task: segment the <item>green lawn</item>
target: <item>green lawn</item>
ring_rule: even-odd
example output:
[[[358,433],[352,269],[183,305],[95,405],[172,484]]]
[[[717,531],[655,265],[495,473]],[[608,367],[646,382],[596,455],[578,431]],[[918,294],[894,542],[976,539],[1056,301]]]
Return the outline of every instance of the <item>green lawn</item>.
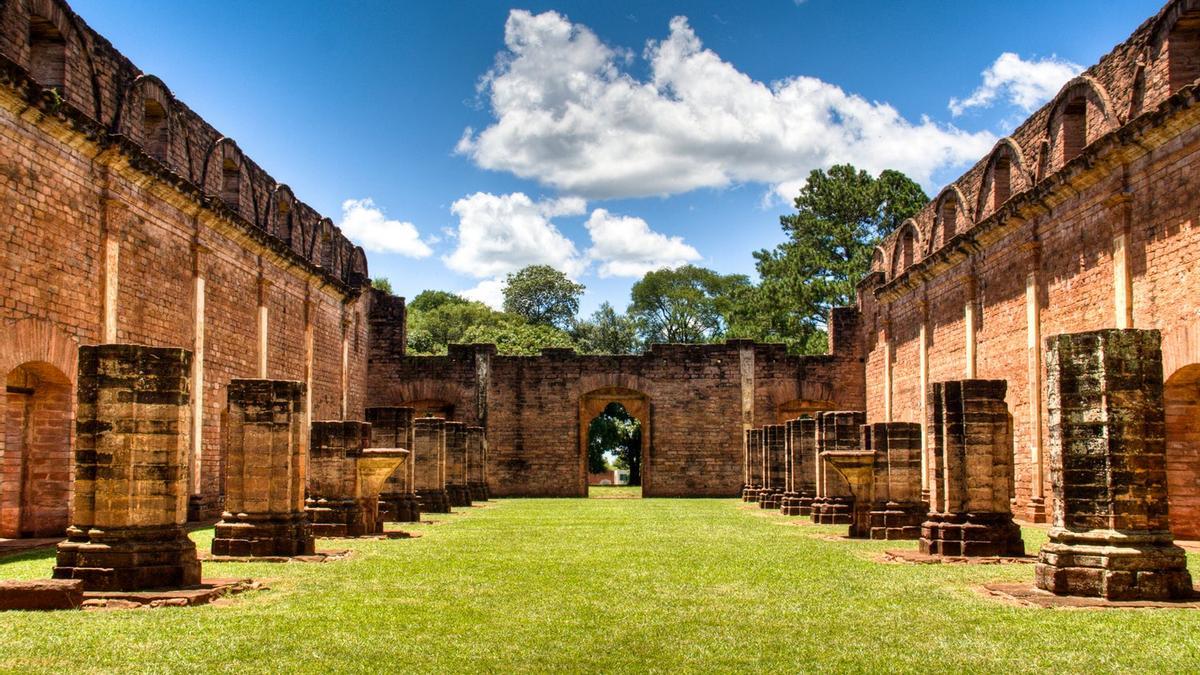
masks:
[[[747,508],[731,500],[604,499],[496,501],[419,526],[421,539],[321,542],[325,548],[355,548],[354,559],[324,564],[207,564],[206,576],[243,576],[269,580],[271,590],[241,596],[226,606],[102,612],[12,613],[0,614],[0,669],[18,671],[128,671],[239,670],[243,671],[604,672],[688,671],[777,673],[830,670],[992,672],[1186,671],[1200,665],[1200,610],[1089,611],[1013,607],[981,597],[972,589],[985,581],[1031,579],[1030,565],[977,566],[887,565],[871,559],[888,544],[830,539],[845,528],[788,525],[789,519]],[[0,561],[0,578],[36,578],[50,575],[51,553]],[[1039,530],[1027,530],[1027,543],[1034,549],[1043,538]],[[193,535],[207,549],[210,530]]]
[[[609,485],[610,486],[599,485],[593,485],[589,487],[588,497],[593,498],[639,498],[643,495],[641,486]]]

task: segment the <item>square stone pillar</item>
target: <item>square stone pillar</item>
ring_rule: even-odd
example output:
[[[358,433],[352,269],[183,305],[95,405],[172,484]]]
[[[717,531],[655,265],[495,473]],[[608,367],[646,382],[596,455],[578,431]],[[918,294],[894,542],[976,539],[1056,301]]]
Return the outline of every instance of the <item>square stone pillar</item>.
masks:
[[[883,422],[862,426],[863,448],[876,454],[874,469],[874,500],[868,515],[869,538],[888,540],[920,538],[920,528],[929,507],[921,500],[921,425],[916,423],[898,422]]]
[[[1049,542],[1041,548],[1035,574],[1037,587],[1060,594],[1102,597],[1111,600],[1162,600],[1192,596],[1192,584],[1183,550],[1175,545],[1169,529],[1161,341],[1158,330],[1111,330],[1052,336],[1048,341],[1049,458],[1054,504]]]
[[[458,507],[471,507],[471,501],[468,484],[467,432],[465,424],[461,422],[449,421],[445,423],[446,445],[446,489],[450,505]]]
[[[931,384],[928,401],[930,458],[932,473],[930,485],[930,511],[922,525],[920,548],[923,553],[950,556],[1019,556],[1025,553],[1019,527],[1013,522],[1010,503],[1013,480],[1012,424],[1005,401],[1006,381],[970,379]]]
[[[380,518],[386,522],[420,522],[419,502],[412,486],[412,474],[414,463],[414,409],[407,407],[372,407],[365,410],[366,421],[371,424],[371,447],[382,448],[403,448],[411,451],[408,460],[385,481],[380,497]]]
[[[260,379],[233,379],[227,387],[227,408],[222,417],[222,447],[226,463],[225,488],[225,510],[216,528],[211,550],[214,555],[237,556],[287,556],[314,554],[313,532],[305,510],[305,484],[308,443],[304,409],[305,387],[304,382]]]
[[[750,486],[744,498],[745,501],[752,503],[759,501],[759,497],[763,487],[763,444],[762,429],[748,429],[746,433],[747,452],[749,460]]]
[[[785,454],[786,436],[786,429],[784,425],[765,425],[762,430],[763,458],[763,473],[764,477],[763,488],[760,493],[759,502],[760,508],[769,509],[778,509],[781,503],[781,499],[786,486],[786,458]]]
[[[487,447],[485,429],[480,426],[467,426],[467,436],[468,488],[471,501],[489,501],[486,467],[487,455]]]
[[[420,511],[428,513],[447,513],[451,511],[447,492],[445,488],[445,419],[433,417],[419,417],[414,420],[414,451],[416,456],[414,466],[414,488],[420,502]]]
[[[86,590],[123,591],[198,585],[201,571],[195,547],[185,530],[189,491],[187,463],[190,449],[191,419],[190,398],[191,353],[187,350],[119,344],[80,347],[79,351],[73,524],[67,529],[67,540],[59,544],[54,579],[81,579]]]
[[[865,423],[865,411],[832,411],[817,413],[815,430],[816,434],[816,472],[817,494],[812,503],[811,517],[814,522],[820,524],[852,524],[854,498],[849,484],[843,475],[820,455],[826,452],[848,452],[860,450],[860,426]]]
[[[809,516],[816,486],[816,421],[811,418],[800,418],[785,422],[786,488],[781,500],[781,514],[791,516]]]
[[[381,533],[384,525],[378,517],[379,493],[388,477],[401,467],[408,455],[407,450],[399,448],[367,449],[371,436],[371,425],[361,421],[313,421],[312,426],[306,509],[313,524],[313,531],[316,536],[337,537],[352,537]]]

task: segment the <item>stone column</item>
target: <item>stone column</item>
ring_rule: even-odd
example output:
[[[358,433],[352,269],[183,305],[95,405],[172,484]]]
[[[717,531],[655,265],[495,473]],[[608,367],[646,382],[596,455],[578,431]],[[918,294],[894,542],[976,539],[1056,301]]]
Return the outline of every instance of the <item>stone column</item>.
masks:
[[[383,448],[404,448],[410,451],[409,460],[387,479],[380,494],[380,517],[387,522],[420,522],[419,502],[412,487],[411,474],[415,459],[413,436],[414,409],[406,407],[374,407],[365,409],[366,420],[371,424],[371,446]]]
[[[1049,542],[1041,548],[1035,574],[1037,587],[1060,594],[1102,597],[1111,600],[1162,600],[1192,596],[1192,584],[1183,550],[1174,544],[1169,528],[1162,357],[1158,330],[1111,330],[1059,335],[1048,339],[1048,398],[1050,429],[1049,447],[1054,506]]]
[[[817,495],[812,504],[811,516],[814,522],[820,524],[851,524],[854,498],[848,482],[830,463],[819,456],[825,452],[843,452],[860,450],[859,444],[861,440],[859,427],[865,423],[865,411],[834,411],[816,413],[816,459]]]
[[[225,510],[216,526],[211,550],[214,555],[239,556],[293,556],[314,554],[313,532],[305,510],[305,482],[308,442],[304,421],[305,386],[303,382],[259,379],[233,379],[227,387],[227,407],[222,419],[222,444],[227,466],[225,480]]]
[[[746,431],[749,457],[750,479],[751,484],[746,501],[753,503],[758,501],[763,487],[763,455],[762,429],[750,429]]]
[[[313,524],[313,531],[316,536],[337,537],[351,537],[382,533],[383,525],[378,516],[379,493],[388,477],[401,467],[408,455],[407,450],[397,448],[367,449],[371,434],[370,424],[359,421],[314,421],[311,428],[310,455],[306,509]]]
[[[923,422],[928,419],[927,404],[927,392],[929,377],[929,358],[928,354],[929,346],[928,336],[929,316],[929,303],[923,289],[923,295],[919,302],[920,306],[921,320],[919,331],[919,376],[920,398],[920,417]],[[927,428],[922,424],[920,437],[921,485],[920,501],[927,504],[929,499],[928,433]]]
[[[921,525],[929,508],[921,499],[922,472],[921,441],[922,428],[919,423],[889,422],[862,426],[863,448],[876,454],[874,469],[874,501],[868,514],[870,539],[919,539]]]
[[[445,423],[446,445],[446,490],[451,507],[471,507],[471,501],[469,493],[467,471],[467,438],[466,425],[461,422],[449,421]]]
[[[445,441],[445,419],[430,417],[419,417],[414,420],[414,448],[416,456],[414,466],[414,488],[420,502],[420,511],[428,513],[450,513],[450,507],[444,481]]]
[[[195,545],[185,531],[189,489],[187,462],[190,449],[190,352],[180,349],[114,344],[81,347],[79,352],[73,523],[58,548],[54,579],[82,579],[86,590],[123,591],[197,585],[201,580]]]
[[[787,488],[781,499],[781,514],[791,516],[810,516],[812,500],[815,496],[816,448],[815,420],[810,418],[801,418],[788,421],[785,425],[785,453],[787,457]]]
[[[1030,262],[1026,280],[1026,302],[1027,324],[1028,388],[1030,463],[1030,496],[1026,514],[1030,522],[1041,523],[1046,521],[1044,489],[1042,430],[1043,382],[1041,331],[1040,243],[1034,242],[1027,247],[1030,252]]]
[[[489,501],[486,472],[486,440],[485,429],[480,426],[467,426],[468,487],[471,501]]]
[[[971,273],[964,278],[964,320],[965,342],[965,362],[964,369],[965,379],[975,379],[977,370],[977,341],[976,318],[977,282],[975,275]]]
[[[1020,556],[1025,552],[1019,527],[1013,522],[1010,503],[1013,475],[1011,419],[1005,403],[1006,385],[1005,380],[959,380],[931,384],[928,401],[932,470],[930,511],[921,529],[920,550],[926,554],[952,556]]]
[[[786,436],[786,426],[777,425],[765,425],[762,430],[762,437],[764,464],[764,486],[759,499],[760,508],[769,509],[778,509],[781,504],[781,499],[786,487],[786,458],[785,454]]]

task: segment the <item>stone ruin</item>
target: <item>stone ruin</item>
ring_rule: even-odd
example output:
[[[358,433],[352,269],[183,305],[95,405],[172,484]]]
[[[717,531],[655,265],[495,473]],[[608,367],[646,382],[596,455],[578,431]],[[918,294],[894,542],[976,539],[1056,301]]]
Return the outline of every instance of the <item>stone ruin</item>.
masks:
[[[776,509],[780,508],[782,496],[786,487],[785,425],[766,425],[762,428],[763,466],[763,486],[760,492],[759,503],[760,508],[767,509]]]
[[[386,522],[420,522],[420,504],[413,487],[414,453],[414,409],[407,407],[373,407],[365,409],[366,419],[371,425],[371,446],[403,448],[410,451],[409,459],[386,480],[380,494],[380,518]]]
[[[361,421],[317,421],[312,423],[310,441],[310,459],[308,468],[306,510],[311,519],[314,535],[328,537],[353,537],[383,533],[383,523],[379,518],[379,494],[385,482],[406,460],[409,451],[399,448],[368,448],[371,436],[371,425]]]
[[[816,487],[816,445],[815,420],[811,418],[800,418],[787,421],[785,427],[786,488],[781,498],[780,514],[790,516],[810,516]]]
[[[413,446],[414,458],[413,487],[420,503],[420,511],[427,513],[450,513],[451,509],[447,492],[445,488],[445,420],[437,417],[419,417],[414,420],[414,437]]]
[[[482,426],[467,426],[467,455],[468,467],[467,471],[469,496],[471,501],[488,501],[490,496],[487,479],[487,444],[485,430]]]
[[[1193,593],[1185,552],[1174,544],[1169,527],[1161,339],[1158,331],[1114,329],[1050,337],[1047,362],[1050,438],[1050,466],[1054,503],[1049,541],[1041,548],[1035,574],[1037,587],[1059,594],[1101,597],[1110,600],[1161,600],[1191,597]]]
[[[467,426],[461,422],[447,421],[444,426],[445,432],[445,490],[451,507],[468,507],[472,504],[468,485]]]
[[[303,382],[259,379],[234,379],[227,388],[227,409],[222,421],[222,444],[226,455],[225,509],[215,529],[211,553],[223,556],[296,556],[314,554],[313,530],[305,509],[305,474],[308,446],[304,409],[306,390]]]
[[[760,493],[763,488],[763,441],[761,429],[747,429],[745,433],[745,458],[746,462],[747,486],[743,493],[743,501],[751,503],[758,502]]]
[[[828,452],[841,452],[858,450],[860,440],[859,429],[865,422],[865,412],[858,411],[817,412],[814,430],[817,439],[813,449],[815,454],[813,462],[816,472],[816,495],[813,499],[810,516],[815,524],[851,524],[854,505],[854,495],[847,480],[822,456]]]
[[[896,422],[882,422],[862,426],[863,448],[874,453],[873,496],[868,525],[870,539],[919,539],[921,526],[929,506],[921,498],[921,425],[916,423]]]
[[[184,527],[188,501],[187,461],[191,430],[190,397],[191,353],[187,350],[118,344],[80,347],[76,433],[74,506],[66,540],[58,545],[54,579],[80,579],[87,591],[125,591],[199,585],[202,572],[195,548]]]
[[[939,556],[1021,556],[1025,552],[1020,530],[1013,520],[1010,503],[1013,484],[1013,465],[1011,421],[1005,402],[1007,383],[1003,380],[969,379],[932,383],[928,400],[930,459],[930,510],[921,527],[920,548],[922,553]]]

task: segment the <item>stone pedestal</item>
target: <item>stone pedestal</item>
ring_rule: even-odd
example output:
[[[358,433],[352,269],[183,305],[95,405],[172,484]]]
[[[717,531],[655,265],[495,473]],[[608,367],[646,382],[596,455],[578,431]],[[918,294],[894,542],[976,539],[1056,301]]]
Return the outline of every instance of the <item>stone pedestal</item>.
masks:
[[[380,494],[380,517],[386,522],[420,522],[420,510],[418,498],[411,486],[415,454],[413,448],[413,427],[414,409],[407,407],[373,407],[365,409],[366,421],[371,424],[371,447],[382,448],[403,448],[411,451],[408,460],[392,475],[386,480]]]
[[[819,456],[843,476],[849,486],[853,497],[849,537],[866,538],[870,536],[870,515],[874,500],[874,477],[876,458],[875,452],[865,451],[825,451]]]
[[[333,537],[352,537],[382,533],[384,524],[378,517],[379,492],[385,482],[405,461],[409,452],[400,448],[366,449],[371,437],[371,425],[360,421],[318,421],[312,423],[306,509],[316,536]]]
[[[783,493],[786,487],[786,457],[785,453],[786,437],[784,425],[765,425],[762,430],[763,456],[763,489],[760,494],[759,503],[760,507],[766,509],[776,509],[780,508]]]
[[[427,513],[450,513],[451,509],[447,492],[445,488],[445,419],[433,417],[419,417],[414,420],[414,449],[415,453],[414,480],[414,488],[420,503],[420,511]]]
[[[54,579],[79,579],[88,591],[125,591],[199,585],[201,570],[195,546],[185,531],[189,491],[187,465],[191,433],[190,392],[191,353],[186,350],[115,344],[79,348],[73,522],[58,549]]]
[[[471,502],[468,484],[467,433],[465,423],[450,421],[445,423],[446,448],[446,492],[451,507],[471,507]]]
[[[305,466],[308,450],[308,440],[304,422],[305,385],[301,382],[255,379],[235,379],[227,386],[227,408],[222,417],[222,447],[226,460],[225,493],[226,510],[216,528],[211,550],[214,555],[237,556],[286,556],[314,554],[313,532],[305,511]]]
[[[931,475],[930,488],[930,512],[921,527],[920,550],[925,554],[948,556],[1020,556],[1025,553],[1019,527],[1013,522],[1009,499],[1013,478],[1011,419],[1005,403],[1006,382],[1002,380],[961,380],[935,383],[930,386],[928,405]]]
[[[490,496],[487,481],[486,463],[487,459],[487,447],[485,429],[480,426],[467,426],[467,436],[468,486],[471,501],[488,501]]]
[[[746,433],[746,443],[749,465],[749,486],[743,496],[744,501],[751,503],[757,503],[763,487],[763,477],[762,473],[763,461],[763,437],[761,429],[748,429]]]
[[[810,418],[789,420],[785,425],[786,488],[781,498],[780,510],[783,515],[794,516],[807,516],[811,514],[811,505],[815,495],[816,453],[816,421]]]
[[[1048,340],[1047,373],[1049,424],[1049,463],[1054,499],[1053,520],[1048,543],[1041,548],[1035,574],[1037,587],[1059,594],[1100,597],[1109,600],[1170,600],[1194,595],[1184,551],[1174,544],[1169,530],[1162,361],[1158,331],[1116,329],[1054,336]]]
[[[873,500],[869,513],[869,535],[871,539],[898,540],[919,538],[921,525],[929,509],[921,499],[921,425],[915,423],[886,422],[862,426],[863,448],[875,452]]]
[[[815,428],[816,440],[814,465],[816,472],[816,495],[811,505],[811,519],[818,524],[851,524],[853,519],[854,496],[845,478],[820,456],[826,452],[855,451],[859,449],[860,435],[859,427],[865,423],[865,413],[860,411],[817,412]]]

